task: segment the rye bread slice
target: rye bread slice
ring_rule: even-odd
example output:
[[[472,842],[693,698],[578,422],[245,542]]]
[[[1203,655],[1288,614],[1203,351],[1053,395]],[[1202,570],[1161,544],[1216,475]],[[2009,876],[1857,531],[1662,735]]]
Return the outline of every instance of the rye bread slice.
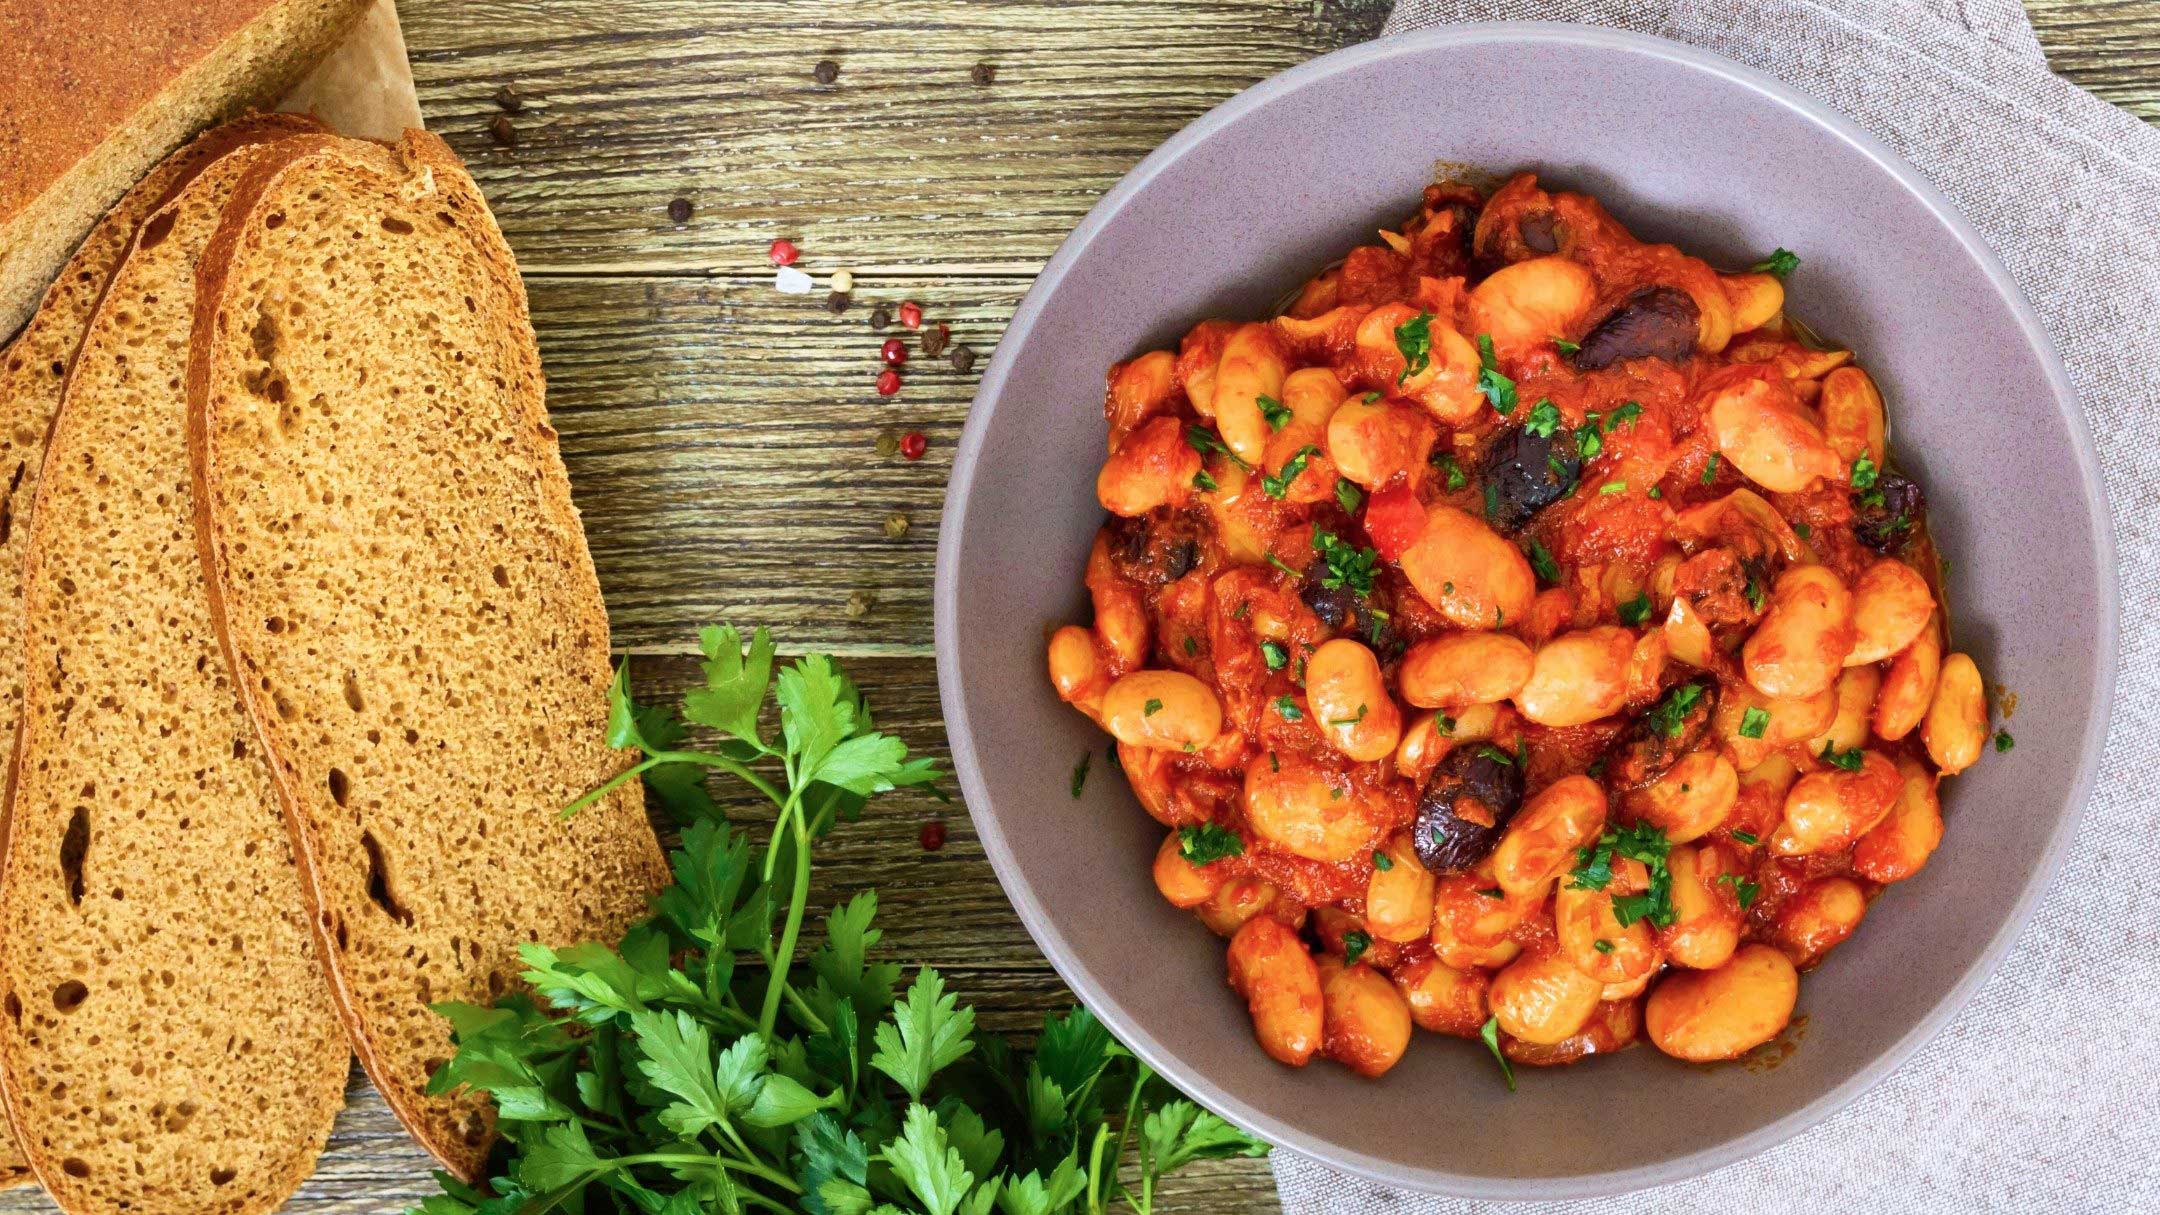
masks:
[[[37,489],[51,422],[59,406],[69,366],[88,322],[141,222],[211,162],[240,146],[323,128],[313,120],[293,115],[252,115],[207,132],[162,161],[112,208],[75,250],[59,278],[48,287],[31,322],[0,356],[0,738],[12,744],[21,697],[22,591],[21,556],[29,534],[28,519]],[[25,1183],[32,1175],[4,1120],[0,1117],[0,1188]]]
[[[604,743],[610,664],[605,609],[545,405],[539,356],[515,262],[472,179],[440,139],[413,130],[394,148],[354,144],[262,162],[248,173],[204,262],[188,376],[199,525],[219,632],[272,767],[294,833],[323,956],[362,1066],[416,1138],[458,1176],[475,1177],[493,1138],[493,1109],[481,1094],[427,1094],[428,1078],[452,1051],[447,1023],[427,1007],[443,1000],[485,1003],[518,985],[520,943],[612,940],[644,912],[667,872],[634,782],[567,822],[556,811],[630,762]]]
[[[218,646],[194,523],[184,383],[197,262],[245,165],[273,144],[250,144],[210,164],[141,227],[84,333],[54,426],[24,555],[24,698],[0,841],[0,1074],[18,1139],[39,1179],[67,1213],[243,1213],[274,1210],[310,1173],[341,1103],[349,1053],[311,942],[299,874],[266,764]],[[329,136],[294,135],[291,143],[326,143]]]

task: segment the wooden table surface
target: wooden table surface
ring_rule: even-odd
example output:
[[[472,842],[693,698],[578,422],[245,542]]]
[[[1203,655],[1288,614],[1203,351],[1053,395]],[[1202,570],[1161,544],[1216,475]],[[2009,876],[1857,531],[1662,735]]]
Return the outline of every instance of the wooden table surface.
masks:
[[[670,695],[691,679],[695,629],[719,620],[770,625],[786,650],[828,649],[857,673],[881,721],[923,752],[945,755],[932,654],[931,589],[937,520],[951,455],[978,378],[916,352],[900,395],[880,399],[871,307],[911,299],[986,359],[1038,267],[1103,190],[1184,123],[1261,77],[1378,32],[1389,0],[977,0],[497,0],[398,0],[426,118],[472,166],[520,259],[550,382],[550,402],[611,610],[615,640],[647,694]],[[1019,926],[957,804],[895,796],[830,841],[817,902],[875,885],[892,958],[938,965],[991,1028],[1022,1031],[1071,998]],[[2148,120],[2160,122],[2160,0],[2026,0],[2055,69]],[[287,1209],[308,1212],[398,1212],[431,1190],[426,1162],[359,1079],[318,1172]],[[1255,1212],[1277,1205],[1265,1163],[1237,1160],[1187,1172],[1158,1198],[1161,1211]],[[796,240],[820,290],[807,298],[775,293],[765,247],[782,234]],[[526,98],[511,148],[488,134],[502,84]],[[855,274],[853,306],[837,317],[823,308],[825,275],[843,268]],[[879,454],[877,439],[917,428],[930,440],[921,461]],[[49,1210],[34,1189],[0,1195],[0,1212]],[[917,833],[931,819],[951,830],[942,851],[922,852]],[[813,75],[826,58],[840,69],[829,85]],[[670,220],[675,198],[692,204],[687,222]]]

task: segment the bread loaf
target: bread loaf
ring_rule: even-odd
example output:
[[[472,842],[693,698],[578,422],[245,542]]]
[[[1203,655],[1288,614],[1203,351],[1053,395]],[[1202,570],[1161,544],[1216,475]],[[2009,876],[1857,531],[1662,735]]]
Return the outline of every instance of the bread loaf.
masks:
[[[293,827],[319,939],[356,1050],[377,1088],[422,1143],[460,1177],[479,1174],[492,1138],[492,1106],[480,1095],[426,1093],[429,1076],[452,1052],[446,1023],[427,1007],[437,1001],[487,1002],[518,986],[520,943],[616,940],[667,878],[635,781],[567,822],[556,811],[630,762],[604,744],[610,666],[605,611],[545,406],[538,353],[514,259],[465,169],[438,138],[413,130],[394,150],[365,145],[293,153],[250,169],[204,262],[188,376],[199,523],[218,627]]]
[[[30,533],[29,514],[39,483],[48,432],[61,399],[67,368],[113,273],[142,221],[195,177],[207,165],[233,149],[272,138],[322,129],[311,120],[289,115],[262,115],[241,119],[202,135],[165,160],[124,196],[75,251],[60,277],[49,287],[32,321],[0,358],[0,528],[0,737],[12,745],[21,697],[22,590],[21,559]],[[9,1130],[0,1125],[0,1186],[27,1181],[31,1174]]]
[[[0,338],[13,333],[96,219],[161,158],[195,131],[252,105],[267,105],[291,88],[352,26],[371,0],[157,0],[148,4],[95,0],[0,0]]]
[[[93,315],[69,371],[30,525],[23,570],[24,697],[0,842],[0,1074],[18,1139],[40,1181],[69,1215],[253,1213],[274,1210],[309,1174],[341,1105],[349,1055],[310,937],[298,870],[265,762],[217,644],[194,525],[184,384],[197,263],[246,164],[280,143],[250,143],[209,164],[142,224]],[[287,143],[330,144],[331,136],[289,135]]]

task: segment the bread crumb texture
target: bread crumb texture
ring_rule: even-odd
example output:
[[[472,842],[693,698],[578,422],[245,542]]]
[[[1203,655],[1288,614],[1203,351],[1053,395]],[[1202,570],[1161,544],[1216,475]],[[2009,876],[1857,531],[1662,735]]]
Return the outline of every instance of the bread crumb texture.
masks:
[[[199,465],[221,627],[293,821],[325,951],[363,1065],[416,1137],[457,1173],[479,1170],[493,1135],[492,1107],[481,1094],[426,1095],[427,1079],[452,1051],[447,1024],[427,1007],[437,1001],[488,1002],[519,986],[519,944],[611,940],[643,913],[666,873],[635,782],[567,822],[556,810],[630,761],[604,744],[609,658],[605,611],[545,406],[537,349],[514,262],[475,185],[440,140],[415,131],[395,150],[352,144],[297,159],[227,218],[230,253],[205,301],[211,332],[195,349]]]
[[[239,173],[260,148],[219,159],[145,223],[89,323],[54,430],[26,550],[22,722],[0,880],[0,1061],[19,1138],[46,1187],[66,1212],[267,1212],[310,1173],[341,1103],[348,1053],[311,941],[297,867],[264,760],[219,650],[195,533],[183,382],[194,299],[194,268]]]

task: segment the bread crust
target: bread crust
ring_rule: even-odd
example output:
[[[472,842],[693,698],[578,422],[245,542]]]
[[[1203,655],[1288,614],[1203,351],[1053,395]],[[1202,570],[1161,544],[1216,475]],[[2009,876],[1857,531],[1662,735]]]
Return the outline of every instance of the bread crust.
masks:
[[[367,985],[345,939],[380,927],[384,909],[352,895],[352,841],[338,838],[316,779],[307,779],[281,708],[274,654],[264,655],[261,635],[236,626],[243,600],[250,621],[265,610],[235,566],[231,534],[239,529],[224,499],[242,475],[227,468],[228,426],[220,386],[236,374],[220,364],[220,342],[231,343],[241,259],[256,219],[288,175],[306,175],[336,161],[383,176],[385,194],[435,198],[467,221],[457,225],[512,313],[504,326],[532,393],[507,392],[521,412],[510,428],[531,446],[521,455],[540,471],[529,488],[538,491],[569,574],[569,596],[582,605],[571,625],[582,639],[579,678],[590,684],[604,719],[608,660],[605,610],[540,391],[540,363],[513,257],[460,161],[437,137],[410,130],[394,149],[348,141],[336,149],[294,152],[258,163],[241,183],[202,262],[188,375],[191,466],[196,488],[197,534],[210,579],[213,620],[271,764],[300,865],[319,951],[357,1056],[389,1106],[421,1145],[462,1180],[479,1181],[494,1137],[492,1104],[480,1093],[428,1094],[426,1070],[411,1067],[409,1044],[395,1035],[401,997]],[[612,938],[643,912],[647,899],[667,882],[666,865],[642,809],[642,793],[633,782],[590,810],[619,887],[581,893],[594,904],[572,939]],[[435,857],[450,872],[419,893],[422,900],[459,904],[454,885],[494,881],[500,858]],[[480,941],[472,938],[473,973],[492,968],[492,979],[516,972],[515,955],[483,956]],[[485,1004],[498,993],[472,981],[434,997]],[[574,855],[563,855],[554,868],[568,898],[582,878]],[[596,782],[629,763],[618,755],[582,778]],[[553,816],[553,805],[512,806],[497,822],[514,813]],[[422,960],[411,977],[426,991],[435,976]],[[446,1023],[433,1031],[446,1057],[449,1047]],[[545,937],[548,929],[522,927],[518,938]]]
[[[57,933],[43,955],[35,956],[12,940],[0,940],[0,989],[5,991],[10,1015],[0,1031],[0,1087],[10,1117],[20,1129],[23,1149],[31,1167],[63,1210],[71,1215],[160,1208],[169,1211],[244,1212],[271,1211],[306,1179],[326,1141],[332,1121],[341,1106],[348,1053],[337,1031],[327,988],[293,988],[290,975],[249,994],[278,1010],[260,1021],[234,1020],[227,1024],[243,1055],[254,1055],[254,1034],[269,1034],[262,1061],[249,1060],[243,1067],[230,1053],[233,1041],[207,1062],[201,1053],[194,1055],[202,1070],[183,1077],[186,1083],[160,1090],[176,1103],[154,1105],[148,1112],[137,1108],[144,1097],[141,1087],[132,1091],[123,1105],[109,1090],[119,1084],[119,1070],[99,1097],[103,1112],[147,1121],[112,1137],[96,1136],[102,1151],[82,1146],[85,1116],[66,1110],[48,1072],[56,1069],[51,1053],[64,1048],[43,1038],[61,1039],[60,1023],[32,1006],[37,993],[24,986],[33,973],[48,982],[56,969],[98,983],[75,982],[78,998],[95,1013],[103,1014],[104,1003],[116,998],[139,1017],[156,1015],[157,1000],[149,995],[159,977],[147,972],[140,975],[143,996],[132,996],[120,978],[127,965],[101,953],[85,968],[76,943],[77,956],[56,966],[54,958],[68,948],[68,933]],[[138,227],[104,287],[69,369],[61,408],[54,414],[47,445],[51,451],[71,453],[83,463],[78,471],[73,460],[61,469],[74,476],[72,506],[95,504],[100,517],[109,517],[114,536],[133,510],[139,523],[157,506],[146,501],[139,489],[133,498],[113,498],[110,517],[98,495],[104,491],[83,489],[84,477],[99,458],[113,458],[115,467],[130,465],[153,485],[167,466],[88,445],[78,432],[97,422],[110,426],[115,416],[123,417],[123,425],[139,424],[154,435],[155,422],[112,412],[118,407],[111,400],[91,399],[95,388],[79,379],[93,337],[111,341],[130,324],[128,310],[145,281],[130,283],[130,295],[112,295],[148,247],[153,232],[159,244],[173,231],[171,220],[190,197],[187,191],[200,185],[206,191],[225,185],[225,179],[204,176],[222,168],[229,173],[236,167],[231,158],[258,154],[279,140],[319,140],[325,137],[304,133],[320,127],[306,120],[265,120],[206,137],[201,149],[207,154],[163,187],[151,219]],[[137,887],[135,905],[161,897],[208,901],[208,891],[222,873],[229,894],[233,881],[257,876],[270,884],[261,888],[250,887],[248,907],[272,918],[248,926],[239,917],[219,921],[213,932],[230,931],[236,963],[220,959],[218,950],[206,950],[205,970],[219,973],[233,967],[233,978],[262,977],[256,971],[275,962],[261,951],[298,947],[291,960],[313,979],[312,939],[305,931],[297,867],[277,854],[222,867],[204,864],[180,878],[200,884],[176,895],[170,886],[151,885],[147,901],[135,879],[142,875],[122,867],[125,857],[182,852],[191,817],[204,814],[203,828],[227,829],[229,835],[248,840],[248,857],[255,856],[248,805],[220,800],[226,796],[244,799],[248,776],[237,786],[207,785],[211,798],[179,821],[180,836],[135,839],[125,814],[98,813],[95,836],[86,827],[84,847],[113,847],[107,840],[118,840],[122,863],[108,863],[113,880]],[[36,713],[27,702],[15,725],[4,807],[0,807],[0,907],[8,907],[8,919],[36,912],[33,875],[22,852],[32,841],[19,837],[27,827],[24,805],[26,758],[35,750],[42,774],[49,758],[57,773],[83,769],[81,756],[69,767],[70,747],[94,747],[114,737],[85,724],[69,725],[71,699],[38,708]],[[68,673],[67,658],[97,647],[88,637],[38,636],[75,618],[55,609],[58,620],[38,623],[38,604],[72,601],[77,589],[61,576],[56,588],[44,566],[54,559],[55,546],[83,536],[82,520],[52,515],[53,503],[67,477],[42,479],[23,554],[23,605],[30,627],[26,627],[25,652],[46,672],[49,666],[53,689],[41,696],[58,697]],[[266,1071],[279,1078],[263,1077],[254,1091],[276,1082],[286,1088],[271,1090],[293,1099],[310,1112],[262,1123],[251,1121],[212,1096],[219,1079],[235,1071]],[[177,677],[194,690],[167,691],[167,702],[210,708],[210,716],[197,718],[191,710],[176,710],[208,732],[186,744],[199,747],[215,736],[216,679],[230,686],[225,672],[217,666],[203,666],[219,656],[213,651],[200,655],[194,673]],[[160,613],[154,625],[142,621],[143,608],[112,609],[98,602],[101,589],[95,582],[84,588],[82,622],[95,620],[98,611],[119,611],[145,641],[185,629],[190,608],[179,604],[155,609]],[[88,942],[103,941],[142,913],[121,912],[121,894],[116,888],[107,903],[102,888],[88,892],[87,900],[79,877],[75,898],[80,914],[89,915],[89,899],[114,909],[73,931]],[[103,796],[114,799],[114,811],[132,802],[139,807],[196,806],[186,801],[184,788],[176,796],[145,777],[136,781],[137,792],[125,793],[126,777],[108,783],[119,786]],[[152,1071],[171,1066],[188,1067],[189,1043],[178,1041],[156,1056],[112,1053],[109,1067],[141,1074],[146,1059],[152,1060]],[[144,552],[115,547],[112,554],[92,563],[124,596],[151,577],[151,570],[126,573],[113,563],[140,559]],[[186,1141],[200,1096],[209,1112],[202,1125],[225,1136],[220,1150],[199,1143],[195,1150],[167,1147],[158,1135]],[[157,454],[184,478],[185,454],[184,397],[171,401],[170,448]],[[266,764],[251,771],[263,826],[276,833],[280,820]],[[183,588],[193,574],[202,601],[191,609],[201,613],[201,640],[214,646],[214,629],[208,625],[207,588],[195,561],[184,561],[185,572],[159,575],[178,579]],[[151,719],[100,705],[107,715],[101,725],[125,735],[135,727],[148,739]],[[230,1137],[237,1126],[249,1134],[292,1135],[279,1149],[265,1151],[257,1143],[234,1156]],[[67,792],[53,784],[65,776],[41,775],[47,787],[38,796],[46,813],[41,829],[46,837],[52,823],[52,811],[69,801]],[[233,728],[247,728],[236,696],[224,702]],[[58,1150],[46,1147],[54,1139],[78,1150],[79,1157],[53,1158]],[[182,527],[193,523],[187,504],[174,502],[172,506]],[[181,1166],[200,1169],[205,1159],[214,1159],[207,1176],[172,1172]],[[231,767],[261,762],[237,755],[210,765]],[[245,1173],[245,1193],[225,1193],[222,1188]],[[79,796],[82,803],[104,805],[86,784]],[[55,988],[52,1001],[66,1019],[72,1013]],[[115,1174],[126,1179],[116,1196],[105,1180]],[[125,677],[112,674],[104,686],[118,692]],[[173,962],[163,976],[163,986],[174,986]],[[75,809],[78,822],[92,822],[81,804]],[[173,927],[183,927],[187,916],[171,914]],[[61,866],[65,871],[68,843],[61,843]],[[78,874],[88,873],[80,853],[76,862]],[[214,673],[212,684],[201,683],[205,669]],[[290,917],[284,930],[275,927],[275,920]],[[69,743],[71,730],[87,744]],[[243,950],[242,934],[257,938]],[[144,391],[155,391],[145,371]],[[161,934],[164,920],[148,931]],[[155,444],[155,438],[138,440],[138,445]],[[82,1069],[69,1074],[84,1082]],[[237,815],[220,818],[230,807]],[[267,1164],[268,1170],[258,1175],[257,1166]],[[125,1186],[141,1186],[140,1192],[125,1190]],[[94,656],[88,670],[99,670]],[[108,634],[101,644],[116,644]],[[38,1098],[33,1100],[30,1089],[36,1087]]]

